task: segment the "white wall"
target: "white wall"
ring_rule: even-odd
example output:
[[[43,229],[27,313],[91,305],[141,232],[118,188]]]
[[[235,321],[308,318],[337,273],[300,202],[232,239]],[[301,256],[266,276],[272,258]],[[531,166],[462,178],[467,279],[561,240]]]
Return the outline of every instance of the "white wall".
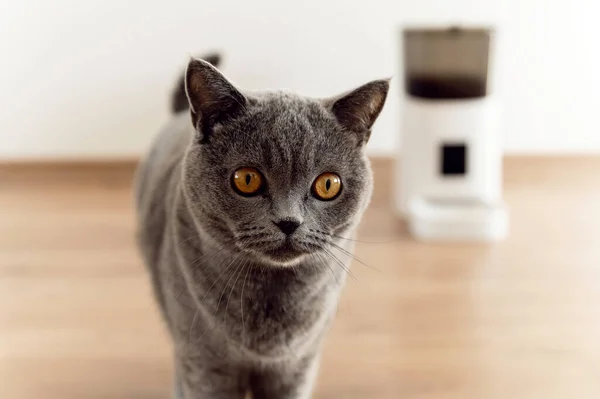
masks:
[[[398,24],[470,22],[496,24],[498,31],[497,87],[505,102],[505,149],[510,152],[600,152],[599,98],[600,26],[596,21],[600,4],[587,0],[315,0],[209,1],[23,0],[0,1],[0,158],[45,157],[116,157],[140,154],[167,116],[168,92],[189,55],[211,49],[221,49],[227,54],[223,71],[241,86],[252,89],[283,87],[316,96],[330,95],[377,77],[397,75]],[[369,146],[373,153],[391,152],[398,140],[399,76]]]

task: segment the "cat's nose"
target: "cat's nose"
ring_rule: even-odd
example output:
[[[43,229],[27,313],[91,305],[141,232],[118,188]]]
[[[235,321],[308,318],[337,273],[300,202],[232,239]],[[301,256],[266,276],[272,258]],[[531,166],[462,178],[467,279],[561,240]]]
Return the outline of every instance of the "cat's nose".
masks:
[[[273,223],[286,235],[291,235],[301,224],[302,223],[297,220],[293,219],[284,219]]]

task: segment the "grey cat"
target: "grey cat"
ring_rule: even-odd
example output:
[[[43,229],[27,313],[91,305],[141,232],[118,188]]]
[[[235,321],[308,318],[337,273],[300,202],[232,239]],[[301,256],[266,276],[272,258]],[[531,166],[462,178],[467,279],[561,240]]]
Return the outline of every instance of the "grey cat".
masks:
[[[174,116],[157,137],[148,156],[142,161],[136,176],[136,200],[139,223],[138,241],[152,280],[155,296],[174,343],[177,397],[189,399],[241,399],[249,395],[255,399],[309,399],[315,381],[324,334],[335,315],[340,291],[347,275],[352,245],[351,237],[369,201],[372,190],[372,174],[364,149],[375,121],[384,105],[390,82],[379,79],[332,99],[311,99],[283,92],[242,93],[207,61],[191,59],[181,85],[189,101],[182,107],[181,94],[173,99]]]

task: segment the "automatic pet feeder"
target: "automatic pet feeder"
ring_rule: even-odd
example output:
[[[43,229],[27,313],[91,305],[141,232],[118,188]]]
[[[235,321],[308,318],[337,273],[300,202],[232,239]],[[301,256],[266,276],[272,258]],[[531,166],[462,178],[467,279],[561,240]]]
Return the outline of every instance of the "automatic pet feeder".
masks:
[[[420,240],[442,240],[491,241],[504,238],[507,234],[508,222],[507,209],[502,200],[502,143],[499,125],[497,100],[490,89],[490,60],[493,32],[488,29],[405,29],[403,33],[404,55],[404,90],[401,156],[396,175],[396,208],[407,220],[410,232]]]

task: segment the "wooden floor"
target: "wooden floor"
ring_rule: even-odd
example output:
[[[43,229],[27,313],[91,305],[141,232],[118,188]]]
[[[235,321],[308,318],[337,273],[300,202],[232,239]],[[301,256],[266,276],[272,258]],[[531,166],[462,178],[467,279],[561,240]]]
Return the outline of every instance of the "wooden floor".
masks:
[[[328,339],[315,398],[328,399],[509,399],[600,398],[600,158],[532,159],[508,159],[506,165],[506,199],[511,208],[511,231],[509,240],[494,245],[417,243],[407,236],[405,228],[393,216],[388,204],[389,172],[385,162],[377,162],[378,192],[360,230],[360,239],[374,243],[359,243],[356,255],[379,272],[355,263],[354,272],[358,281],[349,280],[336,323]],[[171,383],[170,347],[150,297],[149,286],[134,247],[130,188],[131,166],[69,165],[52,167],[0,166],[0,399],[169,399]]]

